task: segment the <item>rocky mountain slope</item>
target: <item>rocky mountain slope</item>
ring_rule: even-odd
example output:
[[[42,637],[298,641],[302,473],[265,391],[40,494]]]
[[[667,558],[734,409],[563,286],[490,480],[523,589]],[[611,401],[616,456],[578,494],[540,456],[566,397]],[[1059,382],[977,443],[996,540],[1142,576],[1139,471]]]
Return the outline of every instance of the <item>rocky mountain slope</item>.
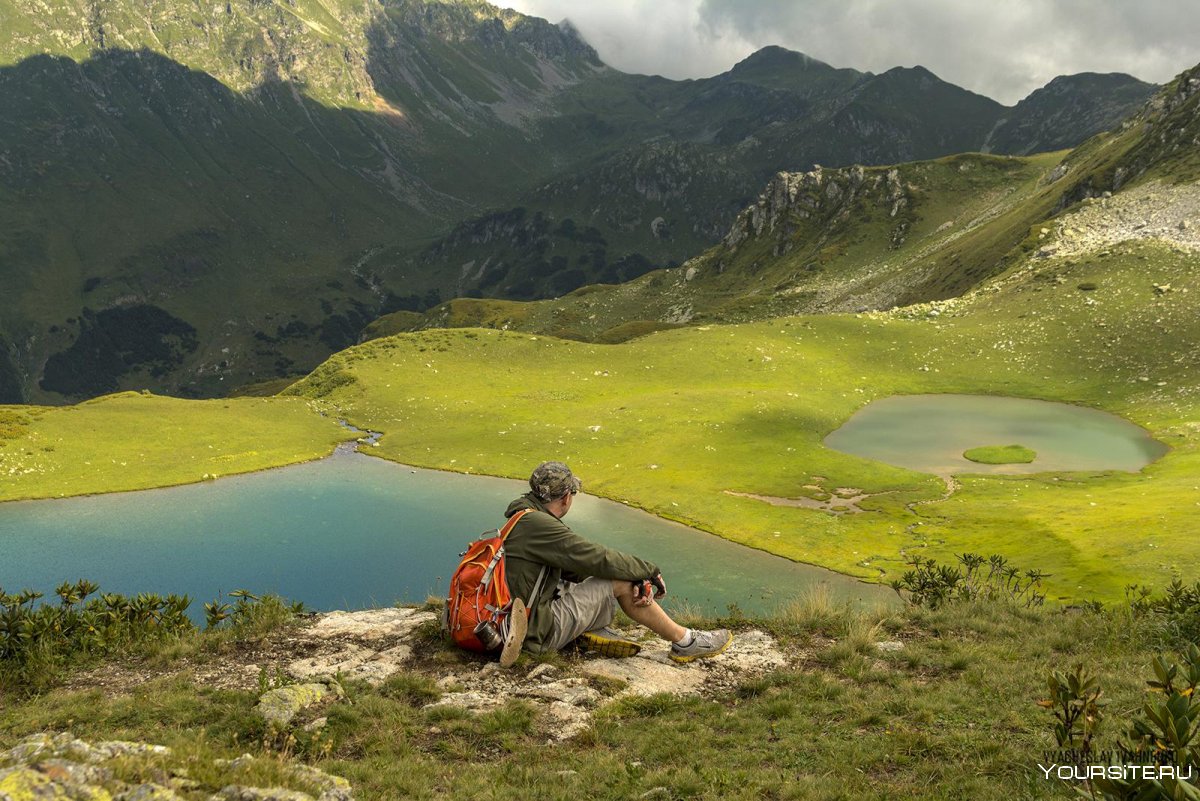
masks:
[[[422,271],[449,274],[462,270],[456,295],[527,299],[531,285],[545,295],[560,294],[585,282],[618,282],[632,277],[627,260],[631,246],[641,270],[673,266],[723,238],[734,217],[780,168],[808,170],[821,165],[892,164],[972,151],[1023,154],[1065,149],[1114,126],[1144,102],[1157,87],[1122,75],[1062,77],[1011,109],[943,82],[923,68],[895,69],[877,76],[831,66],[783,48],[767,47],[714,78],[676,87],[656,105],[658,116],[670,119],[665,137],[625,150],[580,174],[543,187],[524,199],[522,209],[541,212],[550,223],[540,237],[526,230],[486,241],[486,250],[452,235],[435,243],[416,260]],[[600,232],[599,247],[579,247],[555,235],[555,226],[565,220],[576,226],[585,221]],[[471,281],[471,271],[487,263],[487,269]],[[658,78],[643,93],[661,92]],[[739,116],[721,119],[732,106]]]
[[[1040,230],[1079,202],[1139,186],[1167,186],[1138,193],[1153,196],[1142,217],[1133,220],[1138,204],[1117,199],[1101,207],[1112,211],[1092,228],[1110,226],[1106,242],[1151,238],[1185,246],[1197,221],[1188,186],[1200,177],[1200,70],[1199,66],[1183,73],[1116,130],[1095,137],[1064,156],[1052,153],[1031,157],[968,154],[889,167],[854,167],[778,173],[754,202],[743,208],[718,245],[675,269],[658,270],[621,286],[589,286],[552,301],[526,304],[460,298],[420,316],[384,317],[366,330],[367,337],[431,326],[487,326],[544,332],[575,339],[615,341],[679,324],[747,320],[794,313],[871,311],[956,297],[1006,271],[1046,245]]]
[[[1066,149],[1075,146],[1088,136],[1110,130],[1120,124],[1130,111],[1146,101],[1158,87],[1123,74],[1082,73],[1078,75],[1060,76],[1022,100],[1001,119],[985,141],[982,151],[1021,155]]]
[[[473,0],[297,0],[289,4],[238,0],[200,7],[174,0],[57,3],[51,8],[0,0],[0,230],[0,289],[9,300],[0,316],[0,400],[59,400],[142,386],[184,395],[220,395],[233,386],[300,372],[354,339],[365,323],[383,312],[423,310],[453,295],[546,298],[595,281],[623,281],[683,260],[718,241],[740,209],[779,169],[896,162],[982,148],[1008,109],[914,67],[876,75],[836,68],[779,48],[766,48],[715,78],[692,82],[626,75],[606,67],[573,31]],[[1014,131],[994,146],[1028,150],[1044,140],[1079,139],[1093,132],[1095,117],[1035,107],[1025,113],[1037,143]]]

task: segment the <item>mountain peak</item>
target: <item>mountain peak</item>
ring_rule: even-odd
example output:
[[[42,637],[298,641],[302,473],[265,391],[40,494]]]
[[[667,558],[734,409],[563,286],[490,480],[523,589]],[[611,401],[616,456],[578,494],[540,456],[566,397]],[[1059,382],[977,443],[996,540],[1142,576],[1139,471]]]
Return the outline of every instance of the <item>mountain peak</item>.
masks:
[[[788,70],[811,71],[809,70],[830,71],[835,69],[828,64],[803,53],[775,45],[767,45],[737,63],[728,72],[733,75],[749,72]]]
[[[1144,82],[1129,74],[1116,72],[1109,73],[1083,72],[1074,74],[1057,76],[1042,87],[1034,91],[1021,102],[1026,102],[1040,93],[1059,93],[1071,91],[1117,91],[1126,90],[1133,87],[1149,95],[1158,89],[1157,85]]]

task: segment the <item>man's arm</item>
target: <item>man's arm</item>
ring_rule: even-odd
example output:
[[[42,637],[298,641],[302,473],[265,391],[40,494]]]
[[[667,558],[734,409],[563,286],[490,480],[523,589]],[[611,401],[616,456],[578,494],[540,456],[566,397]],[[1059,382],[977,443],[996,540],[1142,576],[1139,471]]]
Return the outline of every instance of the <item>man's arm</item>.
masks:
[[[509,550],[513,555],[553,566],[581,578],[595,577],[633,581],[653,576],[660,572],[654,564],[634,556],[589,541],[579,536],[563,523],[544,513],[533,513],[522,520],[518,525],[526,529]]]

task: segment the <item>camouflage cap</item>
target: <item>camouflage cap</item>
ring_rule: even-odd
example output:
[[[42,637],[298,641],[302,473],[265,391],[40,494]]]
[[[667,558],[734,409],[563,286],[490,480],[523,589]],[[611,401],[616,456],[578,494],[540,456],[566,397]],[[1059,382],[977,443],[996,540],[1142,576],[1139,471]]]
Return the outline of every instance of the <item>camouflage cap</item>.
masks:
[[[533,472],[529,481],[532,492],[536,497],[544,502],[548,502],[556,500],[571,492],[577,492],[582,486],[581,480],[573,474],[566,464],[556,461],[547,461],[539,465]]]

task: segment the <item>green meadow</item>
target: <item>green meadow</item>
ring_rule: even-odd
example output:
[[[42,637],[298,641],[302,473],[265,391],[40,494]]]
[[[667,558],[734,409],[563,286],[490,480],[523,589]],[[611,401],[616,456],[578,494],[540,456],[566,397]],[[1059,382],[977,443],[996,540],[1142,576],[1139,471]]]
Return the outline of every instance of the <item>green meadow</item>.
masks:
[[[1025,464],[1032,463],[1036,457],[1036,452],[1023,446],[1014,444],[1002,446],[985,446],[969,449],[963,453],[964,458],[982,464]]]
[[[541,458],[567,459],[584,478],[588,490],[759,548],[863,577],[892,579],[914,555],[950,560],[960,552],[1001,553],[1020,565],[1048,572],[1051,597],[1113,599],[1132,581],[1161,585],[1177,573],[1195,575],[1196,555],[1190,543],[1199,515],[1195,349],[1200,333],[1187,293],[1198,290],[1187,253],[1164,246],[1130,244],[1089,259],[1031,261],[965,299],[888,313],[791,317],[750,324],[700,327],[661,332],[619,345],[602,345],[490,330],[429,331],[374,341],[339,354],[291,390],[362,427],[385,432],[375,454],[398,461],[449,470],[521,477]],[[866,403],[889,395],[936,392],[994,394],[1072,402],[1114,412],[1142,425],[1172,450],[1140,473],[1070,473],[1012,477],[963,476],[948,498],[941,479],[828,450],[820,441]],[[786,497],[830,493],[842,486],[873,493],[861,514],[834,515],[730,496],[727,491]],[[1160,294],[1152,285],[1172,284],[1172,291]]]
[[[1125,244],[1088,258],[1029,260],[964,298],[881,313],[797,316],[746,324],[679,328],[609,346],[496,330],[432,330],[378,339],[342,352],[278,397],[189,402],[126,393],[60,409],[9,407],[0,467],[7,475],[0,498],[30,498],[161,486],[317,458],[348,434],[333,423],[338,417],[385,435],[371,454],[415,466],[521,478],[541,459],[566,459],[584,479],[587,490],[764,550],[868,579],[890,581],[916,556],[950,561],[961,552],[1004,555],[1020,567],[1044,570],[1051,599],[1118,599],[1130,582],[1161,586],[1176,575],[1195,576],[1197,557],[1191,540],[1200,518],[1196,349],[1200,333],[1188,292],[1200,292],[1187,252],[1163,245]],[[1172,450],[1144,471],[959,477],[951,493],[943,479],[832,451],[821,440],[872,399],[915,393],[992,394],[1070,402],[1107,410],[1139,423]],[[785,497],[828,497],[841,487],[870,493],[857,514],[774,506],[730,492]]]
[[[338,442],[353,436],[331,420],[319,416],[304,402],[295,398],[233,399],[197,402],[126,391],[67,407],[0,406],[0,501],[71,496],[179,485],[329,456]]]

